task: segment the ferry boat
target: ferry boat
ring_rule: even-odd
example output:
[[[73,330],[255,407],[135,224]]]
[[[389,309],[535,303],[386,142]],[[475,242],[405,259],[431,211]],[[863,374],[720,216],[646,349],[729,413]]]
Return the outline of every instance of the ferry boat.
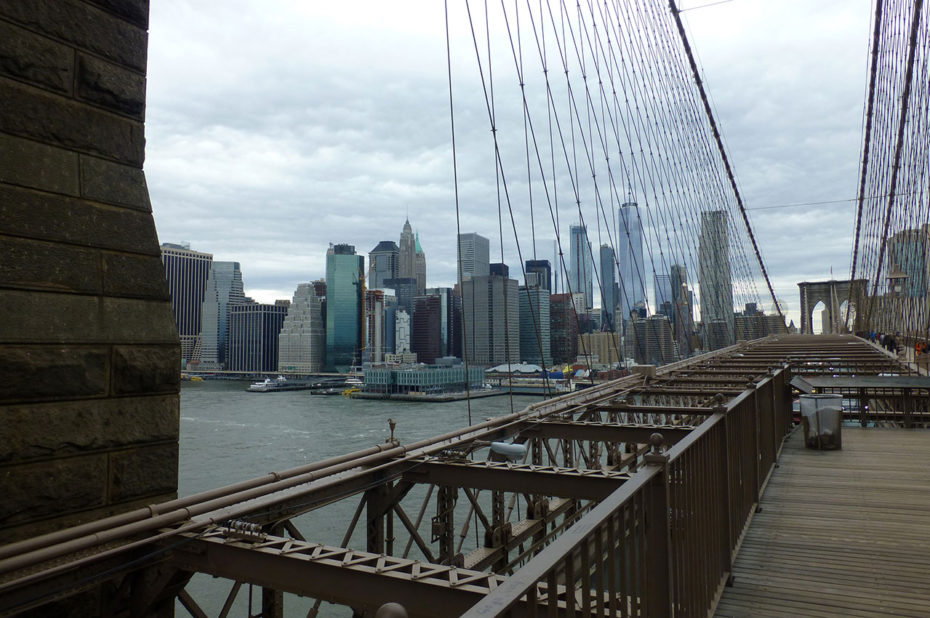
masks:
[[[251,384],[246,391],[253,392],[270,392],[285,391],[310,390],[313,386],[305,382],[289,381],[282,375],[279,376],[273,380],[270,378],[265,378],[262,382],[258,382]]]

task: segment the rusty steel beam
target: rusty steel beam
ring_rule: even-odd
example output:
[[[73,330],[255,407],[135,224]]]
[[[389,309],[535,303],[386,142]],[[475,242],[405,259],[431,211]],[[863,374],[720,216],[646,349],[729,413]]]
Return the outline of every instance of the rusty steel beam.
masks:
[[[574,501],[564,498],[557,498],[546,501],[547,508],[539,519],[525,519],[513,525],[511,535],[503,546],[497,547],[479,547],[464,556],[464,567],[483,571],[501,559],[502,555],[539,535],[541,539],[550,538],[556,531],[547,536],[545,534],[549,526],[571,509]]]
[[[745,388],[722,387],[722,386],[703,389],[691,387],[683,387],[681,388],[673,387],[648,386],[636,390],[634,394],[650,394],[673,395],[700,396],[712,397],[718,393],[725,395],[736,396],[743,392]]]
[[[581,440],[623,443],[648,443],[650,436],[656,432],[660,432],[665,438],[666,445],[675,443],[692,430],[694,426],[682,426],[639,424],[624,424],[589,422],[549,421],[532,423],[527,421],[525,429],[521,429],[521,434],[533,437],[568,439],[577,441]]]
[[[635,404],[617,403],[619,404],[604,405],[598,406],[597,409],[604,412],[638,413],[659,414],[700,415],[707,415],[712,414],[716,411],[714,408],[705,406],[681,406],[639,405]],[[676,390],[674,394],[688,394]],[[641,394],[651,394],[650,392],[640,391]],[[708,393],[702,393],[703,396]]]
[[[183,535],[190,541],[171,550],[170,561],[176,567],[349,606],[374,613],[385,602],[397,602],[404,606],[410,616],[460,615],[504,581],[502,576],[471,570],[269,536],[262,542],[255,543],[229,538],[224,528],[216,528],[207,533]]]
[[[581,499],[603,499],[629,478],[629,474],[600,470],[590,470],[553,466],[535,466],[531,464],[512,464],[500,462],[474,462],[468,461],[454,462],[431,458],[422,458],[420,464],[405,473],[405,480],[418,483],[427,483],[452,487],[506,491]]]

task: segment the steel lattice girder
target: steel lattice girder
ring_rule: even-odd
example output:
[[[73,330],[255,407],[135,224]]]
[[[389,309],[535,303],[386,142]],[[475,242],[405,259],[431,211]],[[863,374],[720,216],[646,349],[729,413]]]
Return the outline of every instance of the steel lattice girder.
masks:
[[[411,616],[460,615],[505,580],[502,576],[471,570],[271,536],[260,542],[250,542],[231,538],[225,528],[215,528],[205,534],[185,534],[189,541],[173,548],[171,562],[176,567],[319,599],[373,612],[385,602],[397,602],[404,606]]]
[[[419,464],[404,473],[404,479],[411,482],[435,484],[445,486],[506,491],[581,499],[602,499],[618,488],[622,483],[629,479],[629,474],[607,470],[570,468],[554,466],[537,466],[530,464],[514,464],[501,462],[447,461],[436,458],[421,458]]]
[[[667,445],[676,443],[690,432],[695,427],[687,426],[636,424],[624,424],[578,421],[553,421],[535,422],[527,421],[525,429],[520,430],[521,435],[532,437],[595,441],[614,443],[648,443],[652,433],[662,433]],[[622,412],[632,411],[623,407]],[[703,416],[710,412],[702,412]]]

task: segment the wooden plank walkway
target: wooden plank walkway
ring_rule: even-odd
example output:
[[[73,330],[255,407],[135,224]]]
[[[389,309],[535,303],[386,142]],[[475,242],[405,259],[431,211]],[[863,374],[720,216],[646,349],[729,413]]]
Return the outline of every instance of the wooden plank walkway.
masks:
[[[843,451],[817,451],[803,448],[800,427],[788,440],[761,501],[762,511],[756,514],[742,544],[734,566],[735,584],[725,589],[715,615],[721,617],[778,616],[930,616],[930,430],[843,428]]]

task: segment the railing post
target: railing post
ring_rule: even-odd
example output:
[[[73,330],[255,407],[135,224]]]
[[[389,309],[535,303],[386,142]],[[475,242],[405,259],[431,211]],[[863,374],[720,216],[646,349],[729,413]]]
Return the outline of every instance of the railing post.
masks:
[[[649,438],[653,449],[643,457],[647,465],[661,467],[660,473],[654,476],[647,487],[646,506],[646,615],[652,618],[665,618],[673,615],[673,568],[671,556],[669,498],[668,458],[663,449],[664,437],[659,433],[655,433]]]
[[[778,369],[774,367],[769,372],[771,377],[770,386],[770,394],[771,426],[772,456],[773,456],[772,467],[776,465],[778,457],[778,448],[782,437],[779,432],[781,425],[779,419],[781,412],[779,408],[782,401],[780,389],[781,381],[781,375]]]
[[[721,423],[723,434],[723,446],[722,453],[723,471],[722,478],[725,508],[723,514],[723,522],[725,529],[725,538],[722,550],[723,567],[725,572],[732,573],[732,552],[733,548],[731,545],[733,537],[732,522],[733,517],[731,487],[731,468],[730,463],[732,455],[729,437],[729,418],[727,406],[722,403],[722,394],[715,397],[716,402],[715,413],[723,416]]]
[[[761,483],[761,460],[762,456],[760,438],[760,417],[759,394],[757,385],[750,381],[746,386],[747,390],[752,390],[753,394],[751,400],[752,410],[750,415],[753,431],[753,446],[754,450],[753,457],[753,491],[754,501],[757,505],[760,499]]]

